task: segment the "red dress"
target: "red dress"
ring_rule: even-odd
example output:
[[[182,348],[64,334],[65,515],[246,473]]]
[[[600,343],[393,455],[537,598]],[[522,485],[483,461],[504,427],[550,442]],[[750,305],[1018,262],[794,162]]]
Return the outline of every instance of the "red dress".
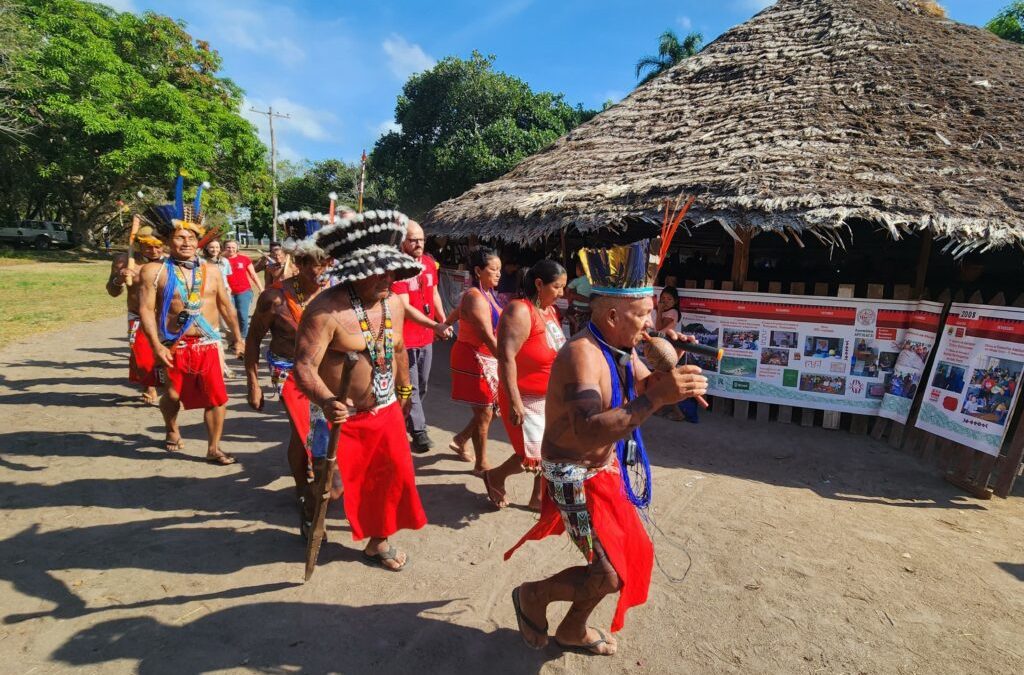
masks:
[[[542,313],[530,300],[523,299],[514,301],[522,303],[529,308],[531,324],[529,335],[516,355],[517,386],[524,409],[524,420],[520,426],[513,425],[511,421],[511,404],[504,386],[499,386],[498,401],[502,420],[516,454],[523,459],[523,467],[533,467],[539,464],[541,457],[540,451],[545,421],[545,402],[552,363],[565,340],[556,310],[551,306]]]
[[[497,361],[484,342],[482,333],[470,322],[460,320],[458,338],[451,351],[450,363],[452,374],[451,399],[474,406],[490,406],[496,402],[498,390]],[[467,293],[481,293],[491,309],[492,329],[496,330],[501,311],[493,294],[485,294],[477,288],[471,288]]]

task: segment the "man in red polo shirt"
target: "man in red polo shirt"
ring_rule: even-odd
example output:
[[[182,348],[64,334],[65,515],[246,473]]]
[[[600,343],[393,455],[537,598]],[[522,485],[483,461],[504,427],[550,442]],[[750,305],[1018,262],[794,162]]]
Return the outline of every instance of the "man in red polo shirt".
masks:
[[[434,445],[427,434],[425,415],[422,403],[427,391],[432,358],[432,343],[436,336],[445,339],[452,337],[452,328],[444,323],[446,318],[438,287],[438,265],[432,257],[424,254],[425,237],[423,230],[417,222],[410,220],[402,247],[403,251],[422,264],[424,270],[418,276],[392,284],[392,292],[400,298],[404,305],[406,318],[403,335],[409,360],[410,382],[414,389],[406,415],[406,426],[412,437],[411,447],[414,452],[425,453]]]
[[[239,253],[237,242],[232,240],[225,243],[225,258],[231,266],[231,273],[227,278],[231,294],[232,301],[235,307],[241,332],[240,340],[244,341],[248,333],[250,309],[254,294],[252,289],[257,288],[257,294],[263,291],[262,285],[255,272],[250,258]]]

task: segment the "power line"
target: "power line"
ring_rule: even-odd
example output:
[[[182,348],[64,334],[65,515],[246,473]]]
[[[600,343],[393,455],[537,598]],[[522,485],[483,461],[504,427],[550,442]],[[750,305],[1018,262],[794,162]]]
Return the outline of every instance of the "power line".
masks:
[[[264,111],[251,107],[250,110],[255,113],[267,116],[269,124],[271,148],[272,201],[273,218],[272,223],[272,239],[277,240],[278,197],[277,192],[276,159],[276,141],[273,122],[274,118],[290,119],[290,114],[282,114],[274,112],[272,106],[268,106],[268,110]]]

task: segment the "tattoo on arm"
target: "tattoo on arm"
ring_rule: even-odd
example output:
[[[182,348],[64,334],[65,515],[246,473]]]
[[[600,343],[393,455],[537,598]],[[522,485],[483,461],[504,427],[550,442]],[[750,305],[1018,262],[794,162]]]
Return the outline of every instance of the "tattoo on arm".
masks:
[[[653,405],[645,393],[626,403],[624,407],[627,413],[632,417],[640,417],[645,420],[652,412]]]

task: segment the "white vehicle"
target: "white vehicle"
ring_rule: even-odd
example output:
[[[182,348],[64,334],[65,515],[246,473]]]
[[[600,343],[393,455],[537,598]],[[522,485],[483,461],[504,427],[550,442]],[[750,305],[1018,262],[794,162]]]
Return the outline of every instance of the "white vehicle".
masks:
[[[0,227],[0,239],[3,243],[31,245],[38,249],[47,249],[54,246],[61,247],[68,247],[73,244],[69,235],[70,227],[66,224],[49,221],[26,221],[19,222],[12,226]]]

